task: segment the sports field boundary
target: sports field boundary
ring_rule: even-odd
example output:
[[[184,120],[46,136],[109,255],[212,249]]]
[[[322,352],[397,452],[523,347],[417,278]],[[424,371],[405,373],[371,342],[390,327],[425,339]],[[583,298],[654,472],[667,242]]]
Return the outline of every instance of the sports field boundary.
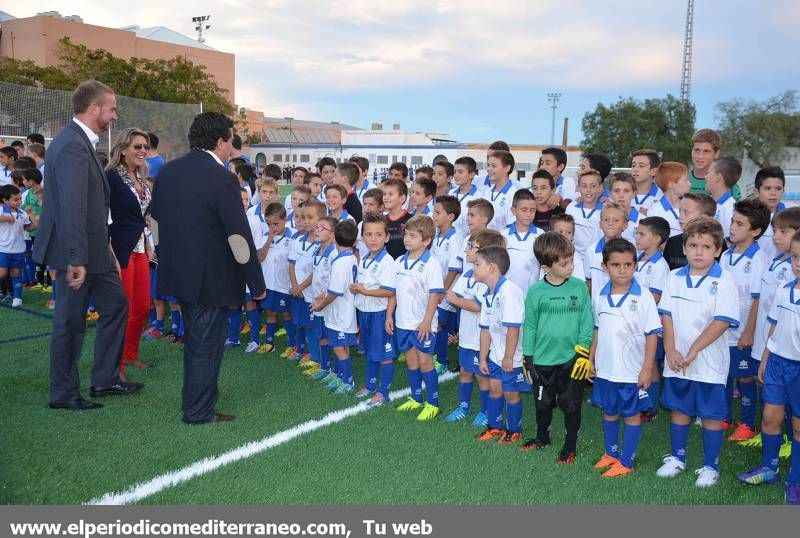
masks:
[[[142,500],[170,488],[228,465],[254,456],[322,428],[338,423],[367,411],[367,401],[362,401],[354,406],[330,412],[321,418],[307,421],[291,428],[248,443],[216,456],[211,456],[174,471],[157,476],[149,481],[136,484],[121,492],[110,492],[84,503],[86,505],[128,505]],[[410,395],[410,388],[404,388],[390,393],[390,402]],[[458,373],[446,372],[438,377],[440,384],[459,377]]]

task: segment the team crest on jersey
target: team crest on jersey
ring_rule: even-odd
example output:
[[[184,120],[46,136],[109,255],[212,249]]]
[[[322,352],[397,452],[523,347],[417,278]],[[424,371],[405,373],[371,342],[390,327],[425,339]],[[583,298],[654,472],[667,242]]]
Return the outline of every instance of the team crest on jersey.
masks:
[[[418,268],[418,272],[423,274],[424,268],[426,266],[422,265]]]
[[[373,274],[377,273],[378,267],[376,266],[374,266],[371,271]]]
[[[718,281],[713,281],[710,288],[709,293],[712,295],[716,295],[718,291]]]
[[[637,310],[637,301],[634,299],[630,300],[629,309],[631,312],[636,312]]]
[[[578,304],[578,297],[573,295],[571,296],[570,297],[570,307],[573,308],[577,308]]]
[[[652,265],[648,265],[646,272],[648,275],[652,274],[652,269],[653,269]]]
[[[781,270],[776,276],[776,280],[780,280],[779,281],[787,279],[786,278],[786,272],[785,270]]]
[[[752,265],[751,261],[748,260],[745,264],[744,269],[744,273],[747,274],[751,273],[752,269]]]

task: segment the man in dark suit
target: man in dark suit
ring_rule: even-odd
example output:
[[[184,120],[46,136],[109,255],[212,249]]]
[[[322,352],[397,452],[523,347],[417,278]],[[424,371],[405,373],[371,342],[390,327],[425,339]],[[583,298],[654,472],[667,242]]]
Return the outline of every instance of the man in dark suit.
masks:
[[[34,260],[57,271],[55,283],[56,300],[51,341],[51,369],[50,408],[88,410],[103,407],[80,397],[78,366],[85,330],[87,305],[91,296],[100,315],[97,325],[91,392],[92,397],[132,393],[142,388],[141,384],[121,383],[118,375],[127,318],[127,301],[120,280],[118,265],[110,246],[108,233],[109,209],[109,186],[95,152],[98,137],[116,117],[116,100],[112,89],[98,81],[90,80],[80,84],[73,94],[72,101],[75,117],[51,142],[45,167],[46,182],[44,187],[42,211],[33,256]]]
[[[253,241],[241,202],[238,180],[223,164],[231,155],[233,122],[223,114],[211,112],[196,115],[188,134],[191,150],[184,156],[168,163],[161,169],[153,194],[151,224],[159,262],[157,285],[157,294],[176,296],[180,302],[185,328],[183,402],[183,421],[191,425],[234,420],[232,415],[217,414],[218,378],[224,349],[230,305],[242,304],[246,283],[255,301],[265,297],[266,288]]]

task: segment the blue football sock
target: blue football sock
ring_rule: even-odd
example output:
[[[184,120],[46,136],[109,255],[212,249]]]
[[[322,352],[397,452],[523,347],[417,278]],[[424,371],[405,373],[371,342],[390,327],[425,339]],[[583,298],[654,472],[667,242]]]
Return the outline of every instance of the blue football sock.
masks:
[[[352,362],[351,358],[348,356],[347,358],[339,360],[340,370],[340,377],[344,383],[350,385],[354,385]]]
[[[661,381],[653,381],[647,391],[650,398],[653,404],[653,411],[658,413],[659,402],[661,390]]]
[[[329,371],[330,369],[331,347],[326,344],[324,345],[320,345],[320,365],[323,370]]]
[[[422,403],[422,382],[423,378],[422,374],[419,369],[413,369],[409,368],[407,376],[411,393],[411,397],[417,402]]]
[[[787,476],[787,483],[800,484],[800,441],[792,439],[792,450],[790,460],[790,465],[789,472]]]
[[[378,373],[381,368],[381,364],[377,362],[368,360],[366,362],[366,378],[365,385],[368,390],[372,392],[376,391]]]
[[[319,342],[320,338],[317,333],[316,324],[312,323],[308,329],[308,350],[310,357],[310,359],[320,365],[321,359],[321,350]]]
[[[439,388],[438,375],[435,369],[430,370],[430,371],[422,373],[425,385],[427,400],[428,403],[436,407],[439,407]]]
[[[252,342],[259,343],[260,339],[260,330],[261,328],[260,313],[257,307],[255,309],[247,311],[247,316],[248,322],[250,326],[250,341]]]
[[[686,451],[688,443],[688,438],[690,430],[690,425],[678,425],[671,423],[670,428],[671,450],[671,455],[684,463],[686,462]]]
[[[274,339],[275,333],[277,329],[277,322],[266,322],[266,335],[265,342],[272,344],[274,343]]]
[[[785,433],[791,440],[793,436],[793,430],[791,414],[790,410],[789,405],[785,405]]]
[[[725,420],[726,422],[731,423],[733,422],[733,413],[734,399],[733,397],[736,380],[733,378],[728,378],[725,388],[725,394],[727,406],[727,412]]]
[[[393,378],[395,366],[394,361],[387,363],[380,363],[380,392],[384,397],[388,398],[389,393],[391,385]]]
[[[448,362],[447,348],[448,346],[448,335],[446,330],[444,327],[440,327],[436,334],[435,347],[436,360],[441,364],[447,366]]]
[[[620,460],[621,464],[628,468],[632,468],[639,442],[641,433],[641,425],[631,425],[625,424],[623,428],[623,443]]]
[[[292,348],[296,348],[296,325],[292,319],[284,320],[283,325],[285,330],[287,334],[287,340],[288,346]]]
[[[183,337],[185,333],[185,322],[181,312],[178,312],[179,318],[178,331],[178,335],[179,337]]]
[[[229,316],[228,339],[229,342],[239,342],[239,333],[241,318],[241,313],[239,308],[233,309],[232,307],[229,311]]]
[[[514,433],[520,433],[522,429],[522,423],[523,405],[521,400],[515,403],[506,403],[506,411],[507,431]]]
[[[22,299],[23,287],[23,280],[22,276],[12,276],[13,296],[16,299]]]
[[[753,429],[755,429],[756,414],[756,386],[754,381],[742,382],[740,379],[739,384],[741,411],[741,422]]]
[[[334,374],[344,381],[344,378],[342,377],[341,360],[337,357],[335,353],[333,355],[333,366],[332,370]]]
[[[470,404],[471,400],[472,388],[473,383],[471,382],[461,382],[459,385],[459,407],[468,415],[470,411]]]
[[[496,398],[489,395],[487,405],[488,427],[492,429],[502,429],[502,411],[504,402],[504,398],[503,396]]]
[[[51,296],[51,300],[55,301],[56,299],[56,287],[53,282],[50,282]]]
[[[490,393],[488,389],[486,390],[479,390],[479,410],[481,413],[488,414],[488,401]]]
[[[295,345],[298,353],[303,354],[306,348],[305,343],[306,333],[305,328],[300,326],[299,324],[295,324]]]
[[[782,434],[766,434],[762,432],[761,436],[762,440],[762,465],[776,471],[778,470],[779,460],[779,452],[783,439]]]
[[[723,441],[723,430],[710,430],[703,428],[704,465],[712,468],[719,471],[718,463]]]
[[[620,428],[618,419],[612,420],[607,420],[603,419],[603,426],[605,446],[605,453],[610,456],[617,458],[619,458],[619,432]]]

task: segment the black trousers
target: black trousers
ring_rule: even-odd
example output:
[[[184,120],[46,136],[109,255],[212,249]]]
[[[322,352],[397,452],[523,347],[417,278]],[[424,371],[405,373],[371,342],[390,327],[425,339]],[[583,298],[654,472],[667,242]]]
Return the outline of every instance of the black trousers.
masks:
[[[215,406],[218,398],[218,379],[224,351],[224,344],[226,337],[229,308],[195,304],[181,301],[182,314],[185,326],[184,341],[184,379],[182,395],[183,409],[183,421],[187,423],[202,423],[210,421],[216,414]]]
[[[50,403],[69,403],[80,397],[80,384],[78,367],[86,326],[86,313],[90,295],[93,300],[97,311],[100,315],[96,325],[96,334],[91,383],[92,387],[107,387],[119,382],[118,368],[121,360],[128,312],[128,304],[118,272],[112,267],[108,272],[100,274],[87,274],[84,284],[77,290],[68,287],[66,281],[66,271],[58,270],[55,281],[56,299],[51,340],[50,361],[51,368]]]

